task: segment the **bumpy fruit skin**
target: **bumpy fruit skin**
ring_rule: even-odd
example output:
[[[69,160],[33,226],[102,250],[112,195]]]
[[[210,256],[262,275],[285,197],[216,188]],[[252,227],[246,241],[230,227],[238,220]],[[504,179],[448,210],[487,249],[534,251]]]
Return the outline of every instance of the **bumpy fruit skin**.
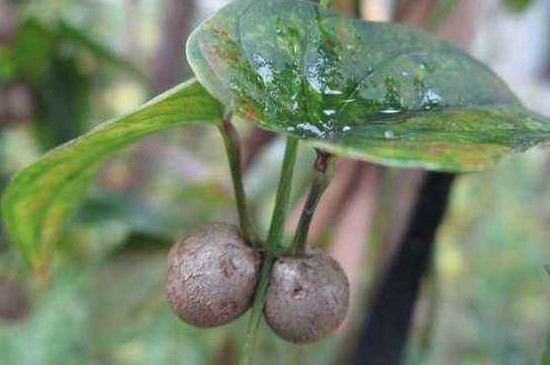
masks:
[[[169,265],[166,277],[165,287],[166,295],[174,311],[183,321],[198,327],[215,327],[229,323],[245,312],[251,305],[259,269],[260,260],[252,248],[246,245],[236,227],[228,224],[217,223],[201,226],[180,240],[173,246],[169,255]]]
[[[345,273],[337,261],[322,252],[314,251],[302,258],[295,258],[287,257],[278,259],[275,263],[269,285],[264,313],[267,322],[274,332],[284,339],[297,344],[305,344],[314,342],[335,331],[342,323],[346,316],[349,304],[349,282]]]

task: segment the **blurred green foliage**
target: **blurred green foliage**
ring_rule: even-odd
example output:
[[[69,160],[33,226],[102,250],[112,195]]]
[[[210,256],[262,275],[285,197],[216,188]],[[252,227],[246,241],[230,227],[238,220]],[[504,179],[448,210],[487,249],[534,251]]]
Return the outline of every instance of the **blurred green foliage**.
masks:
[[[30,318],[22,324],[0,324],[0,352],[12,364],[81,364],[102,361],[108,364],[208,364],[228,336],[239,341],[246,324],[246,317],[231,325],[215,330],[196,330],[176,320],[163,299],[162,286],[166,256],[173,234],[165,232],[166,239],[156,239],[157,235],[129,234],[135,229],[147,231],[147,225],[135,224],[141,220],[130,217],[149,213],[142,206],[132,210],[133,201],[124,206],[124,201],[111,195],[98,199],[90,197],[67,239],[80,242],[81,252],[66,252],[68,259],[58,263],[50,288],[46,291],[36,288],[32,289],[34,307]],[[550,284],[543,267],[549,257],[547,245],[550,193],[544,177],[549,173],[546,153],[538,150],[524,156],[510,160],[493,172],[462,177],[455,190],[452,207],[439,238],[439,249],[437,257],[439,301],[433,346],[421,364],[535,364],[542,352],[550,318],[547,308]],[[265,364],[331,364],[340,352],[336,338],[311,347],[295,347],[275,338],[263,327],[259,357]],[[196,195],[193,207],[208,210],[212,200]],[[216,219],[217,215],[180,220],[190,227],[202,220]],[[410,360],[413,365],[420,333],[415,333]],[[127,210],[130,214],[117,216],[117,209]],[[106,208],[110,204],[120,206],[114,211]],[[227,203],[215,207],[231,209]],[[156,207],[162,211],[172,208]]]
[[[43,150],[47,150],[76,137],[87,129],[86,119],[91,101],[92,84],[99,78],[106,75],[100,68],[107,67],[129,75],[139,82],[148,85],[145,76],[130,62],[117,55],[111,50],[93,38],[86,30],[73,26],[62,17],[46,18],[31,12],[27,13],[21,8],[22,14],[15,31],[16,36],[12,43],[1,44],[0,51],[2,61],[0,69],[0,88],[13,82],[25,82],[35,100],[34,124],[36,129],[37,138]]]
[[[117,156],[105,166],[59,246],[61,254],[55,259],[51,285],[45,289],[29,276],[13,253],[6,251],[7,243],[0,230],[0,277],[14,278],[27,290],[32,302],[30,316],[21,322],[0,321],[0,364],[19,365],[155,365],[160,364],[215,365],[221,349],[229,343],[238,348],[246,325],[246,317],[221,329],[197,330],[178,321],[168,308],[162,293],[166,254],[173,239],[200,222],[223,220],[236,221],[222,141],[215,132],[198,126],[181,133],[163,133]],[[550,160],[546,151],[541,149],[510,159],[491,172],[460,177],[454,191],[452,208],[440,233],[436,264],[438,271],[434,336],[431,348],[424,354],[421,328],[414,330],[408,364],[491,364],[517,365],[538,363],[548,334],[550,281],[543,267],[550,259],[548,241],[550,226]],[[0,90],[15,80],[22,80],[36,91],[39,103],[35,121],[0,129],[0,193],[9,175],[37,157],[45,148],[87,130],[99,116],[113,115],[112,104],[136,104],[141,101],[130,98],[132,89],[139,96],[150,92],[135,70],[111,51],[105,38],[92,38],[88,22],[98,14],[86,8],[90,3],[105,5],[104,13],[112,10],[106,2],[93,1],[83,6],[84,21],[71,23],[45,13],[39,18],[36,11],[22,12],[20,40],[10,45],[0,44]],[[293,346],[277,339],[262,325],[258,357],[263,365],[288,364],[341,364],[341,357],[354,342],[335,337],[310,347]],[[282,146],[276,143],[265,150],[249,173],[246,184],[263,230],[267,226],[273,195]],[[307,185],[312,152],[303,150],[298,161],[294,201],[298,200]],[[361,304],[350,320],[357,324],[364,309]],[[362,274],[364,283],[375,274],[366,266]],[[60,8],[77,7],[74,1],[58,2]],[[353,324],[346,336],[352,340],[358,333]],[[122,67],[131,83],[118,76]],[[93,46],[84,44],[94,39]]]

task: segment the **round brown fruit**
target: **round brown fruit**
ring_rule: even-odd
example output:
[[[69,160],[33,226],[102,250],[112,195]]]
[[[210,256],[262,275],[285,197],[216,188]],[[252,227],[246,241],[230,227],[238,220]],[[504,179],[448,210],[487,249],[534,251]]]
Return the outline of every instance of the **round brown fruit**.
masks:
[[[345,318],[349,304],[349,283],[345,273],[337,261],[331,257],[319,251],[314,251],[301,258],[284,257],[279,259],[275,262],[268,290],[264,314],[267,322],[274,332],[283,338],[293,343],[299,344],[312,343],[335,331],[342,323]]]
[[[224,325],[234,320],[246,311],[250,306],[252,301],[260,264],[259,256],[243,240],[237,228],[232,225],[221,223],[215,223],[201,226],[180,240],[173,246],[169,255],[169,265],[165,285],[166,295],[174,311],[183,321],[198,327],[212,327]]]

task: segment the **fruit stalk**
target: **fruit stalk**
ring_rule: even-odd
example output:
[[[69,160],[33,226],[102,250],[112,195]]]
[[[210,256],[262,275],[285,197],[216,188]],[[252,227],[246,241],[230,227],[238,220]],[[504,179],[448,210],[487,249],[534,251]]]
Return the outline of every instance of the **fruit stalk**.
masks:
[[[324,192],[330,183],[333,175],[334,165],[332,156],[322,151],[317,151],[317,157],[314,164],[314,175],[312,185],[300,218],[300,219],[294,238],[290,253],[294,257],[302,257],[304,254],[309,230],[315,210]]]
[[[266,248],[269,253],[275,253],[278,248],[279,248],[284,231],[284,227],[288,210],[294,167],[297,153],[298,139],[289,136],[287,140],[283,162],[278,188],[275,205],[266,244]]]
[[[253,228],[248,212],[247,205],[242,176],[241,161],[241,153],[238,133],[229,119],[224,119],[218,128],[222,136],[224,143],[231,173],[240,225],[244,239],[249,244],[254,247],[258,244],[257,236]]]
[[[283,233],[288,209],[293,174],[299,140],[288,135],[284,156],[274,210],[268,235],[267,241],[265,245],[267,253],[261,271],[254,298],[254,302],[248,324],[246,340],[241,353],[239,365],[249,365],[251,362],[256,341],[257,333],[262,315],[270,276]]]

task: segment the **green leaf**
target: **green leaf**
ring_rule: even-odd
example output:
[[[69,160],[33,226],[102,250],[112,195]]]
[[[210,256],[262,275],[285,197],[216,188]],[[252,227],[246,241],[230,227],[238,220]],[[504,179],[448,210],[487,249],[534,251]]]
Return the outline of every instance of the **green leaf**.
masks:
[[[2,200],[2,211],[6,229],[14,243],[20,247],[25,257],[39,270],[46,264],[52,246],[60,237],[63,221],[78,205],[100,162],[128,145],[156,132],[167,128],[195,123],[217,124],[221,119],[220,106],[198,82],[192,80],[176,87],[152,100],[134,112],[102,124],[87,134],[53,150],[14,177],[6,190]]]
[[[187,46],[188,58],[200,82],[238,116],[254,122],[267,129],[300,137],[319,147],[344,155],[391,165],[424,167],[437,170],[460,171],[480,170],[491,166],[506,153],[527,148],[547,140],[550,132],[550,121],[546,118],[527,111],[505,84],[492,71],[460,49],[425,32],[396,24],[366,22],[324,9],[311,2],[291,0],[269,1],[238,0],[225,7],[198,28],[189,39]]]
[[[521,108],[516,109],[495,107],[473,109],[451,108],[442,110],[437,113],[424,113],[403,118],[370,123],[357,126],[354,132],[331,139],[313,141],[313,145],[339,155],[345,155],[383,164],[407,167],[421,166],[428,169],[452,171],[471,171],[482,170],[493,165],[505,154],[516,151],[523,151],[550,138],[550,132],[547,125],[548,121]]]

